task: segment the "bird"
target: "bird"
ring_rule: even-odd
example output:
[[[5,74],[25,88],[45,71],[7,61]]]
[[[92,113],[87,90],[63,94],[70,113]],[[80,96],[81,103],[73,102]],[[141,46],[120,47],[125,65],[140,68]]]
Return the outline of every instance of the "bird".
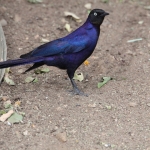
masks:
[[[81,91],[77,86],[77,85],[73,79],[74,75],[75,72],[80,65],[89,57],[90,57],[94,50],[97,44],[99,38],[100,32],[100,27],[104,20],[105,16],[109,15],[109,13],[101,9],[95,9],[91,10],[85,22],[81,26],[71,33],[66,36],[63,37],[49,42],[42,45],[27,53],[20,56],[20,58],[12,60],[8,60],[1,62],[0,63],[0,69],[5,68],[29,64],[33,64],[32,66],[25,71],[26,72],[30,71],[43,65],[52,66],[62,69],[67,71],[68,76],[71,82],[73,88],[72,93],[78,95],[84,95],[84,92]]]

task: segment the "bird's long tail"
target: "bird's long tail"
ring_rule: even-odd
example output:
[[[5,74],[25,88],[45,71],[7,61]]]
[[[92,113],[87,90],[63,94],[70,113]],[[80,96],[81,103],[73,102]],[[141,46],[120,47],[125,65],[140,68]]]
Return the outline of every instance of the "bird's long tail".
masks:
[[[17,66],[22,65],[29,64],[33,63],[42,62],[44,61],[44,57],[32,57],[30,58],[24,58],[13,60],[9,60],[2,62],[0,62],[0,69],[5,68]]]

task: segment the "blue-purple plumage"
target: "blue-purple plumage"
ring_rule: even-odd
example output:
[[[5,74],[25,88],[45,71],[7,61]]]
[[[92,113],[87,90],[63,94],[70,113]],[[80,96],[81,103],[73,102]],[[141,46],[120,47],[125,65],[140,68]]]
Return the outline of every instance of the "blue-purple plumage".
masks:
[[[74,81],[73,80],[74,73],[77,68],[92,54],[96,46],[99,37],[100,31],[100,25],[101,25],[103,21],[105,16],[109,14],[104,11],[104,10],[99,9],[95,9],[90,12],[90,13],[85,23],[73,32],[70,34],[62,38],[58,39],[55,40],[42,45],[30,52],[26,54],[20,56],[21,59],[13,60],[9,60],[4,62],[0,62],[0,68],[4,68],[33,63],[35,64],[26,71],[29,71],[45,64],[49,66],[55,66],[61,69],[66,69],[69,77],[73,86],[73,89],[76,94],[81,94],[81,92],[77,87]]]

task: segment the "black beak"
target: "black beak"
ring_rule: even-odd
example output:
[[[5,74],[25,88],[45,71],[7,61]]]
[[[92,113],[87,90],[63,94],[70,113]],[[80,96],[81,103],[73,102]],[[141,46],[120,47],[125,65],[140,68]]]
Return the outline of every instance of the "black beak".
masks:
[[[106,12],[105,11],[105,16],[110,14]]]
[[[105,16],[110,14],[106,12],[105,12],[101,15]]]

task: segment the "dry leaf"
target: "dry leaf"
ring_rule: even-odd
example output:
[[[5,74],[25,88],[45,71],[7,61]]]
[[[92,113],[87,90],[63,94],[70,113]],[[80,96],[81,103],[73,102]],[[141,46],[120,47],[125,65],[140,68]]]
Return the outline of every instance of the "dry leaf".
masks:
[[[0,121],[4,122],[5,121],[15,112],[13,110],[9,110],[6,114],[4,114],[0,117]]]
[[[79,74],[75,73],[73,79],[76,80],[80,81],[80,82],[84,80],[84,78],[83,73],[77,73]]]
[[[15,103],[15,107],[20,107],[21,103],[21,101],[16,101]]]
[[[41,41],[42,43],[46,43],[50,41],[47,39],[42,38]]]
[[[84,63],[85,66],[88,66],[89,65],[89,61],[85,60]]]
[[[66,23],[65,25],[65,29],[69,32],[73,31],[72,30],[70,26],[70,24]]]
[[[71,12],[66,12],[68,11],[64,12],[64,13],[66,17],[70,16],[78,22],[81,22],[81,20],[78,16]]]

